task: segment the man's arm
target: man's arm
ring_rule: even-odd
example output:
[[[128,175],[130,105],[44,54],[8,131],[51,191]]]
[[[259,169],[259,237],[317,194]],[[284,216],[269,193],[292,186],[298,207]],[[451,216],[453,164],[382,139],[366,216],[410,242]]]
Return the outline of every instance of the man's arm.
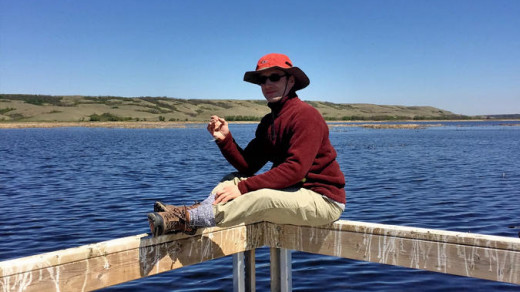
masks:
[[[264,188],[281,189],[292,186],[302,181],[308,173],[316,157],[324,138],[328,135],[328,127],[322,117],[318,113],[313,110],[307,110],[299,113],[293,120],[292,130],[288,137],[290,139],[285,161],[275,167],[264,173],[257,175],[239,183],[238,186],[241,192],[244,193]]]
[[[229,129],[228,122],[224,119],[217,116],[212,116],[207,128],[210,134],[213,136],[223,155],[228,161],[232,165],[240,172],[246,175],[252,175],[267,163],[267,159],[264,157],[262,147],[258,144],[258,140],[255,138],[249,143],[245,151],[235,142]]]

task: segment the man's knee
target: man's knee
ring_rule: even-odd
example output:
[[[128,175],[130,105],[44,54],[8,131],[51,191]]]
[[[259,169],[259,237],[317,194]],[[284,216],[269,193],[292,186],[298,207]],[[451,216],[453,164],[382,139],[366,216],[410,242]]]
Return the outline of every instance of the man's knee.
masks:
[[[222,178],[220,182],[231,181],[235,181],[233,180],[238,179],[242,180],[247,178],[247,176],[238,172],[233,172],[226,175]]]

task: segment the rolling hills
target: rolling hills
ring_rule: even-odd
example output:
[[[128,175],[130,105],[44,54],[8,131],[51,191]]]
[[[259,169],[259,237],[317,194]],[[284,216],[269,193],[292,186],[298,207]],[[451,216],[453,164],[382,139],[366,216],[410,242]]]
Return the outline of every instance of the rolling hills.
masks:
[[[161,97],[127,97],[105,96],[62,96],[11,94],[0,94],[0,122],[70,122],[93,121],[167,121],[198,122],[205,121],[212,115],[219,115],[230,121],[257,121],[270,111],[264,100],[232,100],[184,99]],[[342,104],[318,101],[305,101],[320,111],[326,120],[333,121],[364,120],[413,120],[468,119],[469,117],[455,114],[448,111],[428,106],[409,106],[362,104]]]

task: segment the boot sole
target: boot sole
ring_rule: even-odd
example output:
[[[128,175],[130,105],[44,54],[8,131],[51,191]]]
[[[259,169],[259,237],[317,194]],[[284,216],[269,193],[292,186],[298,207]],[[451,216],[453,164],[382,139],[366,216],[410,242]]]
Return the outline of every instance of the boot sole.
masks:
[[[148,215],[148,219],[150,227],[153,237],[156,237],[164,234],[164,222],[161,216],[159,216],[154,213],[149,213]]]
[[[163,202],[157,201],[156,201],[154,205],[154,212],[169,212],[173,210],[177,206],[173,206],[169,208],[168,205],[161,203]]]
[[[154,205],[154,212],[162,212],[166,211],[166,205],[159,201],[156,201]]]

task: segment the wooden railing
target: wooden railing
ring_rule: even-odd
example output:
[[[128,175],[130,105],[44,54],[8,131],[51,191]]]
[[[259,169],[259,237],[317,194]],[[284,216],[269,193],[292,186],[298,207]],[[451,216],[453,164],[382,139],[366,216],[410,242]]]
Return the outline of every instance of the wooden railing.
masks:
[[[281,225],[264,222],[227,228],[201,228],[195,235],[173,234],[154,238],[144,234],[63,250],[0,262],[0,286],[3,291],[85,291],[99,289],[221,257],[233,255],[235,290],[251,291],[255,289],[254,264],[254,249],[265,246],[271,247],[271,272],[272,290],[291,290],[290,250],[326,255],[464,276],[520,284],[520,239],[467,233],[349,221],[338,221],[330,225],[316,227]]]

